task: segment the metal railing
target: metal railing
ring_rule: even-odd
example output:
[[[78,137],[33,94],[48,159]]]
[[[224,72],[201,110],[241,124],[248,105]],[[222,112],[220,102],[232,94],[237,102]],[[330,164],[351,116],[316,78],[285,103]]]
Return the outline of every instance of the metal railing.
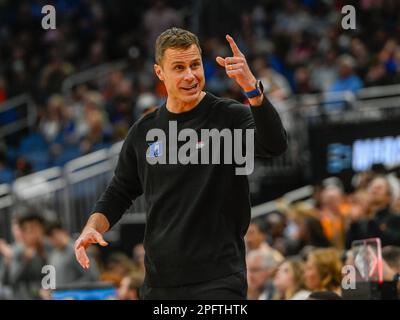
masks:
[[[11,230],[12,210],[14,202],[13,196],[11,192],[11,186],[7,184],[1,184],[0,187],[0,239],[5,239],[10,242],[12,238]]]
[[[17,132],[24,129],[32,127],[35,123],[37,116],[37,111],[36,106],[33,101],[31,96],[27,94],[23,94],[9,99],[5,101],[0,104],[0,138],[2,138]]]
[[[87,219],[96,200],[104,190],[111,178],[112,170],[109,154],[107,149],[103,149],[68,162],[65,166],[64,174],[67,182],[65,190],[65,195],[68,214],[66,224],[71,232],[78,232],[84,224]]]
[[[103,82],[105,81],[105,76],[114,71],[123,70],[128,66],[128,62],[121,60],[123,61],[118,61],[110,63],[106,63],[99,66],[93,67],[93,68],[76,73],[68,77],[63,81],[62,86],[62,92],[65,97],[70,97],[72,89],[76,86],[82,84],[87,83],[92,81]]]
[[[304,200],[308,199],[312,197],[314,190],[314,186],[308,185],[289,192],[285,194],[280,198],[276,200],[271,201],[252,207],[251,212],[251,217],[256,218],[281,209],[281,204],[286,204],[284,205],[290,204],[297,201]]]
[[[12,186],[12,190],[16,205],[27,205],[38,209],[46,218],[51,219],[57,218],[64,223],[68,215],[64,193],[66,185],[66,180],[60,167],[54,167],[16,179]],[[18,206],[15,206],[13,211],[18,214]]]
[[[0,238],[4,237],[10,239],[10,228],[12,215],[18,214],[19,205],[33,207],[38,210],[48,219],[59,219],[71,233],[79,232],[90,214],[96,201],[104,191],[112,177],[123,142],[115,143],[110,149],[103,149],[67,162],[64,168],[54,167],[16,179],[12,185],[0,184]],[[143,196],[137,198],[127,212],[129,220],[129,214],[138,213],[144,214],[146,205]]]

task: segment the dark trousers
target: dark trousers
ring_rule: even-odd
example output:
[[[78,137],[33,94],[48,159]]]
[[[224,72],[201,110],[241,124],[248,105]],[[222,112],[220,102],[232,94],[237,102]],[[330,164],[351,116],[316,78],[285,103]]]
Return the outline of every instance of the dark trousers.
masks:
[[[222,278],[190,285],[175,287],[149,287],[145,280],[140,291],[141,299],[148,300],[245,300],[247,296],[247,280],[245,270]]]

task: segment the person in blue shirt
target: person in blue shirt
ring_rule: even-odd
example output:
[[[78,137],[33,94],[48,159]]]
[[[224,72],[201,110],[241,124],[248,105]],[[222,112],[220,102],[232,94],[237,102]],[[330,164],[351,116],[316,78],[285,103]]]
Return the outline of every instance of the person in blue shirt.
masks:
[[[338,60],[338,77],[336,81],[332,84],[329,90],[331,92],[350,91],[354,93],[358,93],[356,92],[363,87],[363,83],[361,79],[355,74],[354,69],[356,65],[354,58],[349,55],[341,55]]]

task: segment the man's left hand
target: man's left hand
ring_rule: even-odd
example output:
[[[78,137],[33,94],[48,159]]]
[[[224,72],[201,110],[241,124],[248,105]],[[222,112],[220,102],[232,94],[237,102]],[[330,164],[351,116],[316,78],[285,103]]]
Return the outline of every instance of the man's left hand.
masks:
[[[217,56],[216,60],[219,65],[225,68],[226,73],[230,78],[234,79],[241,88],[246,92],[253,91],[256,87],[256,79],[252,73],[249,67],[245,57],[243,53],[239,49],[232,37],[226,34],[226,38],[230,45],[233,55],[234,56],[224,58]]]

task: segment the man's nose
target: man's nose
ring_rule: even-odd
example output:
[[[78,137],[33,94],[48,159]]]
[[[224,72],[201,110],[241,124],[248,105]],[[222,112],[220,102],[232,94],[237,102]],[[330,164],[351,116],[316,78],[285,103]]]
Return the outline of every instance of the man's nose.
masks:
[[[184,80],[189,82],[190,81],[194,79],[194,75],[191,69],[192,68],[187,68],[185,72],[184,79]]]

